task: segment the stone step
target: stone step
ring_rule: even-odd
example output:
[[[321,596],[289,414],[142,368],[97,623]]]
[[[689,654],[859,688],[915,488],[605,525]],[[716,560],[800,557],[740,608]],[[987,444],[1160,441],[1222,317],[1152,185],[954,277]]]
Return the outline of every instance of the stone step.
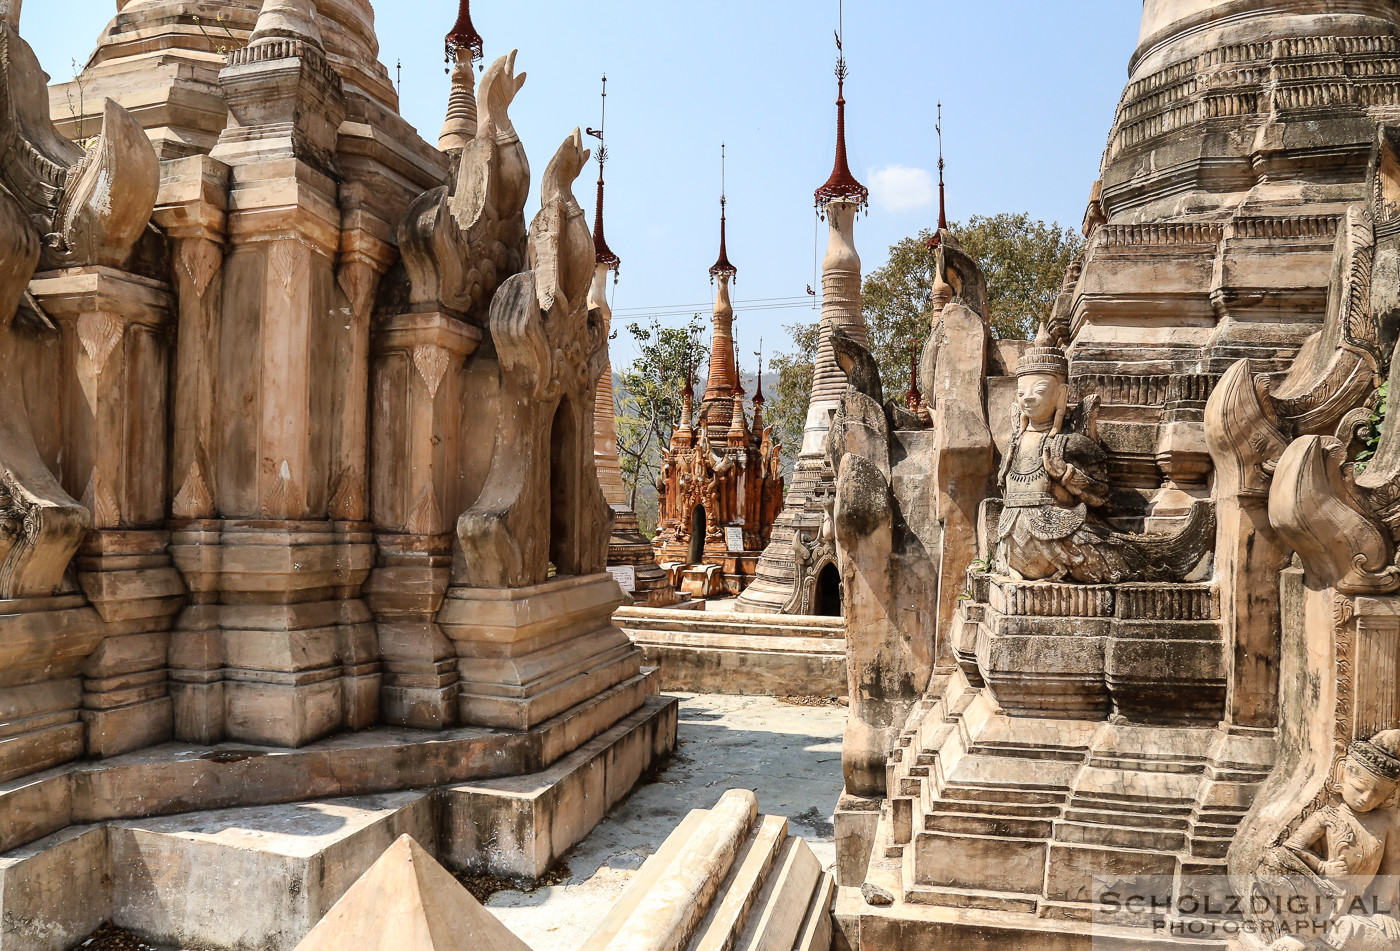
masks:
[[[731,790],[713,810],[694,810],[653,854],[582,947],[582,951],[829,951],[832,937],[831,914],[835,896],[834,883],[803,839],[789,836],[785,818],[757,815],[757,802],[751,791]]]
[[[621,610],[615,620],[641,650],[645,663],[659,667],[662,690],[735,695],[842,697],[848,693],[844,631],[839,624],[813,628],[805,617],[800,625],[767,625],[763,622],[701,622],[635,627],[630,613],[694,615],[698,612],[628,608],[624,617]]]
[[[1055,841],[1130,849],[1178,851],[1186,847],[1187,833],[1180,831],[1069,821],[1055,823]]]
[[[482,780],[460,788],[419,790],[124,819],[86,827],[75,826],[0,856],[0,946],[37,951],[65,951],[106,919],[154,943],[216,951],[255,948],[265,951],[290,951],[357,878],[401,835],[408,834],[430,851],[487,859],[480,870],[504,877],[530,877],[586,836],[608,807],[625,796],[637,779],[674,747],[677,707],[675,698],[650,697],[642,707],[541,773],[504,780]],[[409,768],[426,752],[405,746],[382,769]],[[322,756],[306,769],[335,775],[337,758]],[[442,758],[453,757],[455,744],[449,740],[434,747]],[[22,939],[34,927],[42,927],[42,941]],[[285,766],[280,762],[265,774],[271,783]],[[202,790],[185,790],[185,802],[195,801]],[[342,784],[357,781],[353,771],[337,777]],[[489,850],[480,837],[496,833]],[[56,915],[69,924],[59,928],[50,919]],[[146,753],[147,758],[162,764],[160,753]]]
[[[1050,820],[1023,819],[1003,816],[981,815],[969,813],[935,813],[925,817],[924,829],[928,831],[1015,838],[1049,838],[1054,833],[1055,823]]]
[[[905,887],[905,901],[913,904],[1027,914],[1036,914],[1040,900],[1023,894],[986,891],[971,889],[953,889],[915,884]]]
[[[781,615],[753,615],[683,610],[625,607],[617,609],[613,616],[614,623],[629,633],[640,635],[646,632],[723,634],[771,637],[795,637],[845,641],[844,619]]]

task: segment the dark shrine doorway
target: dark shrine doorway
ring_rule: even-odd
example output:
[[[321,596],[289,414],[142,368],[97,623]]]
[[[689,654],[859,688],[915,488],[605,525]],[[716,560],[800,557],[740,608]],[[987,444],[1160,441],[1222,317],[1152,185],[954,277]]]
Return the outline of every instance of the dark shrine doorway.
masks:
[[[698,565],[703,562],[707,525],[707,516],[703,506],[698,506],[693,509],[691,521],[691,538],[689,552],[689,564]]]
[[[815,596],[815,615],[825,617],[842,617],[842,609],[840,575],[835,563],[829,563],[821,570],[817,580]]]

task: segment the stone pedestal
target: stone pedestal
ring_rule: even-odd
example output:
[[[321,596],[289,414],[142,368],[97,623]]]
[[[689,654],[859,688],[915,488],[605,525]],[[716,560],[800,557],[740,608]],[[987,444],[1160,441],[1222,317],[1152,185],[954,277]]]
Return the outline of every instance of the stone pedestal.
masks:
[[[624,600],[610,574],[558,578],[527,588],[451,588],[437,622],[456,647],[460,677],[459,718],[465,724],[528,729],[640,673],[641,653],[611,620],[612,613]]]
[[[0,724],[0,783],[82,756],[85,748],[84,731],[79,712],[83,702],[83,670],[86,659],[97,648],[103,637],[103,621],[80,594],[41,598],[25,598],[0,602]]]
[[[296,747],[341,729],[363,729],[376,721],[381,676],[374,627],[368,606],[356,596],[372,568],[373,538],[367,525],[316,521],[271,523],[232,520],[191,524],[174,534],[170,550],[191,588],[194,604],[182,614],[170,655],[175,690],[177,736],[206,743],[226,739]],[[221,604],[208,602],[216,591]]]

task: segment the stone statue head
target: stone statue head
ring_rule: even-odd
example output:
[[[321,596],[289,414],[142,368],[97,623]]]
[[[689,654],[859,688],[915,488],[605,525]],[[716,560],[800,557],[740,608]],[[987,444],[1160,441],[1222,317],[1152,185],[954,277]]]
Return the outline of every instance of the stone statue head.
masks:
[[[1395,792],[1400,781],[1400,730],[1390,730],[1377,734],[1368,740],[1359,740],[1353,743],[1344,762],[1341,780],[1341,793],[1343,801],[1356,813],[1370,812],[1384,804]]]
[[[1032,428],[1057,432],[1061,429],[1068,408],[1069,394],[1069,367],[1068,360],[1062,348],[1050,345],[1046,329],[1042,326],[1035,345],[1024,354],[1017,367],[1017,404],[1021,412],[1021,429]]]

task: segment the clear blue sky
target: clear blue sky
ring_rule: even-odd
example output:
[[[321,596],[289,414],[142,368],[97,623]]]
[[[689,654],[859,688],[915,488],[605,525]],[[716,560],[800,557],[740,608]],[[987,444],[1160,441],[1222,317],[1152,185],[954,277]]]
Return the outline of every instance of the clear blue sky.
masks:
[[[608,239],[624,263],[613,304],[622,325],[641,309],[708,309],[713,296],[707,273],[717,254],[720,142],[728,142],[729,250],[741,273],[735,290],[737,331],[748,368],[761,335],[768,353],[787,345],[783,324],[816,318],[810,307],[761,311],[743,301],[804,297],[814,266],[812,192],[830,173],[834,148],[836,0],[594,0],[477,0],[472,11],[489,60],[515,47],[529,79],[511,110],[535,171],[534,192],[548,159],[572,127],[598,124],[600,76],[609,76]],[[1069,4],[1030,0],[847,0],[845,14],[849,148],[854,171],[875,193],[870,214],[857,224],[857,241],[867,272],[883,263],[889,245],[937,221],[936,201],[925,185],[936,172],[935,103],[943,101],[950,217],[1025,211],[1048,221],[1079,225],[1136,42],[1141,6],[1136,0],[1076,0]],[[381,58],[392,72],[402,59],[403,113],[434,143],[448,97],[441,38],[455,20],[457,0],[377,0]],[[54,79],[68,79],[115,12],[115,0],[28,0],[21,29]],[[576,191],[591,215],[594,171],[582,175]],[[624,363],[633,349],[625,329],[614,344],[614,362]]]

